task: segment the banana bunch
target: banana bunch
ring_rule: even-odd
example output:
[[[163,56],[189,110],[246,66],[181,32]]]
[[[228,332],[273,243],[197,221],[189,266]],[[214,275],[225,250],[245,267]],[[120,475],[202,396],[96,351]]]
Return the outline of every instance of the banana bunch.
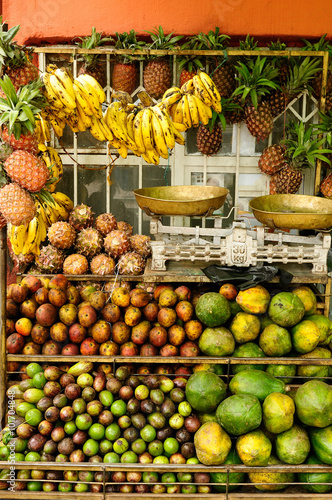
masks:
[[[77,125],[78,129],[77,131],[83,131],[89,128],[92,135],[97,139],[103,141],[108,138],[104,135],[110,133],[104,126],[102,108],[102,104],[106,99],[105,92],[98,82],[92,76],[87,74],[84,74],[77,77],[73,82],[74,97],[76,104],[76,113],[78,121]]]
[[[190,93],[184,93],[179,101],[171,106],[169,111],[175,127],[180,130],[185,130],[198,127],[200,124],[207,125],[212,115],[212,108],[206,104],[198,97],[194,94]]]
[[[221,102],[221,97],[219,92],[215,84],[211,78],[208,74],[202,71],[198,70],[198,74],[193,77],[193,92],[195,96],[196,96],[208,106],[212,107],[212,109],[218,113],[221,113],[222,109]]]
[[[69,214],[73,207],[73,202],[68,196],[63,193],[57,192],[49,195],[49,198],[39,194],[35,196],[36,215],[27,225],[14,226],[10,224],[7,225],[8,235],[14,254],[17,255],[23,254],[24,255],[29,254],[40,255],[40,244],[47,239],[47,228],[53,223],[59,220],[68,220]]]
[[[48,121],[46,112],[43,110],[37,115],[35,131],[36,136],[39,143],[46,143],[51,141],[51,137],[50,122]]]
[[[58,153],[54,148],[45,146],[43,143],[39,143],[38,147],[40,152],[39,154],[47,167],[50,173],[50,181],[47,183],[46,187],[49,192],[54,193],[57,184],[61,179],[63,175],[63,165],[60,157]]]
[[[166,106],[163,102],[142,109],[134,106],[128,106],[124,108],[121,102],[113,101],[107,109],[104,116],[106,122],[109,128],[114,135],[114,139],[109,141],[110,146],[117,149],[120,155],[125,159],[130,149],[137,156],[141,156],[148,163],[155,164],[159,164],[160,157],[167,159],[169,156],[169,150],[173,149],[176,142],[183,145],[185,141],[183,137],[175,127],[171,119]]]

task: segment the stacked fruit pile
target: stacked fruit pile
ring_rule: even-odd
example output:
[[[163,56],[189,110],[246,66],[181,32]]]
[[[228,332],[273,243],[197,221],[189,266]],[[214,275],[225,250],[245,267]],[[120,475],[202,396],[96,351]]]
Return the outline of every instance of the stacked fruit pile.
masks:
[[[35,265],[30,272],[44,274],[63,272],[69,275],[79,275],[89,273],[100,276],[111,275],[117,273],[131,275],[138,275],[143,274],[147,258],[151,254],[150,237],[133,233],[132,226],[124,221],[119,221],[110,213],[101,214],[95,218],[92,208],[84,204],[80,204],[74,207],[70,201],[70,210],[65,212],[61,220],[57,220],[55,209],[48,228],[46,244],[40,247],[35,260]],[[61,203],[64,196],[62,193],[52,193],[53,198]],[[24,244],[24,240],[20,243]]]

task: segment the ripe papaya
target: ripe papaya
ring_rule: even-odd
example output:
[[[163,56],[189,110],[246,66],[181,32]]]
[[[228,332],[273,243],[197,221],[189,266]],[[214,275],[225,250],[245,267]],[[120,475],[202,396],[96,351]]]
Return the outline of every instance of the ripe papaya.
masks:
[[[225,429],[227,433],[238,436],[256,429],[261,424],[262,416],[262,409],[259,400],[254,396],[243,394],[237,394],[224,399],[217,408],[216,413],[217,422]]]
[[[232,491],[238,488],[238,484],[244,482],[245,477],[245,473],[240,471],[241,472],[232,472],[228,474],[226,472],[210,473],[211,483],[226,483],[223,485],[214,485],[213,490],[223,493],[226,492],[226,484],[228,480],[228,491]],[[229,453],[223,465],[233,465],[242,464],[242,463],[234,447]]]
[[[242,344],[256,339],[258,337],[260,330],[260,321],[258,317],[252,314],[247,313],[242,311],[236,314],[232,320],[230,324],[229,328],[238,344]]]
[[[275,442],[276,453],[279,459],[284,463],[295,465],[302,464],[306,459],[310,451],[310,442],[309,437],[305,429],[295,424],[294,426],[278,435]]]
[[[292,342],[290,334],[287,329],[276,324],[272,323],[265,328],[261,333],[259,337],[259,345],[266,355],[267,356],[275,357],[279,357],[283,356],[287,354],[291,351],[292,347]]]
[[[295,350],[301,354],[304,354],[310,352],[318,345],[320,336],[320,332],[318,327],[313,321],[308,320],[301,321],[292,328],[291,327],[292,341]]]
[[[305,318],[307,319],[314,322],[318,327],[320,331],[320,334],[319,345],[326,345],[330,342],[331,338],[332,330],[332,322],[327,316],[320,314],[314,314],[307,317]]]
[[[229,386],[231,393],[236,394],[247,394],[255,396],[262,402],[270,393],[277,392],[284,394],[286,391],[286,387],[284,382],[263,371],[257,370],[246,370],[238,373],[231,379]]]
[[[323,428],[332,424],[332,387],[324,382],[317,380],[310,380],[299,387],[296,393],[295,397],[296,413],[301,422],[310,426]]]
[[[316,379],[320,377],[325,377],[329,376],[329,365],[316,365],[298,365],[297,372],[298,376],[309,377],[315,377]],[[298,357],[304,359],[313,358],[330,359],[332,355],[331,356],[331,351],[326,348],[320,347],[318,345],[315,349],[308,353],[304,354]]]
[[[196,315],[198,319],[208,327],[215,327],[223,325],[227,321],[231,315],[231,312],[228,300],[222,295],[218,293],[214,292],[207,292],[199,297],[196,303],[195,310]]]
[[[263,314],[267,311],[270,300],[270,295],[268,291],[264,287],[260,285],[255,286],[245,290],[241,290],[236,297],[236,301],[240,306],[244,312],[251,314]]]
[[[248,473],[249,480],[253,483],[256,489],[264,491],[264,490],[275,491],[281,490],[287,487],[289,483],[293,483],[295,478],[295,474],[288,472],[269,472],[263,471],[261,472],[252,472]],[[277,465],[281,464],[280,460],[273,455],[271,455],[268,461],[268,465]],[[267,483],[265,484],[254,484],[256,483]]]
[[[231,439],[218,423],[214,422],[207,422],[201,426],[195,434],[194,439],[194,443],[198,460],[205,465],[219,465],[224,463],[231,449]]]
[[[311,289],[310,287],[302,285],[303,286],[299,286],[292,290],[292,293],[296,295],[300,298],[303,303],[305,308],[305,312],[304,316],[308,316],[313,314],[316,312],[317,304],[317,300],[315,294]]]
[[[277,434],[285,431],[291,428],[293,424],[295,409],[294,401],[289,396],[277,392],[273,392],[266,397],[262,405],[263,415],[263,421],[264,425],[268,431]]]
[[[190,376],[186,385],[186,397],[193,409],[203,413],[209,413],[216,409],[219,404],[226,396],[226,384],[216,374],[206,371],[198,371]]]
[[[236,450],[241,460],[245,465],[250,466],[266,466],[270,457],[272,449],[272,444],[269,438],[260,430],[255,430],[248,433],[239,436],[236,442]]]

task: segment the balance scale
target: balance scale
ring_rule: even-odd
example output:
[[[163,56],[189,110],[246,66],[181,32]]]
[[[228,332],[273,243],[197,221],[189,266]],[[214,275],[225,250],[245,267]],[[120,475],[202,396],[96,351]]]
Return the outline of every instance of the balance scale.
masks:
[[[248,229],[245,221],[235,221],[230,228],[222,228],[222,221],[225,217],[214,216],[214,228],[171,226],[164,226],[161,220],[162,216],[151,214],[150,227],[150,234],[155,238],[151,242],[152,251],[151,270],[158,271],[166,271],[166,261],[183,261],[212,263],[224,266],[236,266],[243,267],[254,266],[265,263],[272,264],[312,264],[312,274],[327,274],[327,256],[331,243],[331,237],[329,232],[318,232],[313,236],[306,236],[292,235],[281,231],[270,233],[268,227],[263,226]]]

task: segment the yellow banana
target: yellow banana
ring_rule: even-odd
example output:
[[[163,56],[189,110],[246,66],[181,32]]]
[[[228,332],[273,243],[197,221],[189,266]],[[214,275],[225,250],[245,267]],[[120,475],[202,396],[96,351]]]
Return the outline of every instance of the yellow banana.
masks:
[[[135,142],[131,139],[128,133],[127,126],[127,116],[128,116],[124,108],[122,107],[121,106],[116,114],[117,123],[118,123],[122,134],[121,138],[127,147],[131,149],[137,149],[136,146]]]
[[[29,222],[28,229],[25,244],[30,247],[34,242],[37,237],[38,227],[38,219],[36,216]]]
[[[194,127],[198,127],[200,123],[200,120],[198,110],[195,99],[195,96],[191,95],[192,94],[187,94],[187,99],[189,107],[190,114],[192,126]]]
[[[53,105],[56,109],[60,109],[64,108],[64,104],[58,96],[54,91],[50,82],[50,74],[46,72],[45,72],[41,75],[45,87],[45,91],[46,97],[49,103]]]
[[[176,108],[174,114],[173,122],[177,124],[183,124],[183,118],[182,103],[182,99],[177,103]]]
[[[59,80],[62,85],[74,101],[75,99],[75,94],[74,92],[72,80],[66,70],[65,70],[61,68],[57,68],[54,72],[54,73]]]
[[[126,122],[127,127],[127,131],[128,135],[135,145],[135,149],[137,149],[135,142],[134,129],[134,124],[135,114],[136,113],[132,112],[128,114],[127,119],[127,124]]]
[[[89,116],[93,116],[94,115],[94,111],[92,107],[91,107],[87,97],[80,88],[76,85],[75,80],[73,84],[73,88],[74,90],[76,103],[82,108],[85,114]]]
[[[44,138],[44,142],[49,142],[51,141],[51,137],[50,130],[47,120],[44,118],[42,114],[39,115],[40,119],[40,124],[42,132]]]
[[[203,83],[198,74],[193,77],[193,81],[195,90],[194,89],[194,94],[198,97],[208,106],[212,106],[213,100],[210,95]]]
[[[171,120],[167,111],[157,105],[156,105],[151,108],[152,112],[153,111],[160,123],[164,134],[165,140],[166,143],[169,149],[173,149],[175,145],[175,140],[174,135],[171,129]]]
[[[200,120],[203,125],[207,125],[209,121],[209,120],[212,116],[212,108],[204,103],[200,98],[195,95],[191,95],[195,100]]]
[[[187,93],[192,93],[194,89],[194,85],[193,78],[191,78],[181,86],[181,92],[184,93],[189,94]]]
[[[69,213],[62,204],[58,203],[55,199],[54,201],[55,205],[55,210],[57,211],[58,215],[58,219],[65,221],[68,220],[69,216]]]
[[[105,137],[103,132],[101,128],[100,127],[99,122],[96,116],[94,114],[91,118],[91,122],[90,132],[97,140],[102,141],[106,141],[106,137]]]
[[[168,107],[172,105],[180,100],[182,96],[182,91],[177,87],[173,86],[165,91],[162,98],[162,102]]]
[[[182,98],[181,102],[182,102],[183,123],[186,127],[188,129],[192,127],[192,123],[189,106],[188,98],[188,94],[185,94]]]
[[[55,75],[56,74],[51,74],[49,78],[50,84],[55,94],[57,95],[64,105],[64,106],[70,110],[72,110],[76,108],[76,103],[75,101],[63,86]]]
[[[8,233],[12,248],[15,255],[19,255],[22,252],[25,240],[26,240],[27,226],[23,225],[18,226],[8,225]]]
[[[221,97],[219,92],[215,84],[211,78],[208,74],[202,71],[199,71],[199,77],[206,89],[212,101],[212,106],[214,110],[218,113],[220,113],[222,109],[221,102]]]
[[[86,81],[81,79],[81,75],[75,79],[74,82],[81,90],[85,95],[85,96],[88,101],[90,106],[93,110],[95,116],[96,116],[101,119],[102,113],[102,109],[97,95],[95,91]]]
[[[153,149],[154,147],[152,131],[151,124],[152,113],[150,108],[146,108],[143,110],[142,119],[142,130],[143,142],[146,150],[147,149]]]
[[[66,122],[74,133],[76,133],[80,131],[78,125],[78,117],[76,113],[75,115],[71,115],[67,116],[66,121]]]
[[[46,225],[43,217],[40,211],[36,213],[37,214],[39,226],[39,237],[40,241],[39,243],[45,240],[47,236],[47,225]]]
[[[147,163],[152,164],[158,165],[160,160],[160,158],[158,152],[153,148],[154,149],[149,149],[145,151],[146,152],[142,154],[142,157]]]
[[[53,192],[52,196],[59,204],[63,205],[68,212],[70,212],[73,208],[74,206],[73,202],[70,198],[70,197],[63,193],[58,191],[54,193]]]
[[[51,105],[48,109],[45,110],[45,119],[47,119],[49,115],[50,114],[55,115],[58,119],[63,120],[66,118],[67,114],[67,113],[65,110],[66,108],[59,109],[55,108]]]
[[[122,141],[120,145],[117,149],[121,157],[125,159],[126,157],[127,159],[128,149],[127,147]]]
[[[104,118],[108,128],[112,131],[113,135],[128,146],[131,147],[128,143],[128,139],[129,139],[126,128],[126,113],[122,107],[121,103],[118,101],[113,101],[108,107]]]
[[[151,124],[155,147],[157,153],[163,158],[168,160],[169,154],[162,127],[159,121],[154,113],[152,113]]]
[[[122,141],[114,136],[113,135],[113,139],[109,141],[108,140],[108,144],[112,147],[108,149],[117,149],[121,147]]]
[[[136,115],[134,121],[134,125],[133,123],[135,141],[136,147],[139,153],[141,154],[145,152],[145,147],[143,139],[142,128],[142,120],[143,110],[140,110]]]
[[[172,122],[171,123],[171,129],[174,136],[175,142],[181,145],[185,145],[185,138],[181,135],[180,130],[177,129],[175,124]]]
[[[77,105],[76,111],[78,122],[77,124],[79,131],[84,132],[86,129],[87,128],[85,124],[84,117],[88,115],[86,115],[82,113],[82,108],[81,108],[78,106]]]
[[[114,136],[112,132],[109,128],[106,122],[102,116],[98,121],[99,123],[99,125],[105,137],[108,141],[112,140]]]
[[[36,198],[35,199],[35,203],[37,211],[37,212],[42,220],[43,220],[45,227],[47,228],[49,224],[48,225],[48,220],[45,213],[44,208],[40,201]]]
[[[99,102],[102,104],[106,100],[106,96],[104,91],[102,87],[99,83],[95,78],[88,74],[82,74],[81,76],[80,74],[81,81],[86,81],[95,91],[98,97]]]

